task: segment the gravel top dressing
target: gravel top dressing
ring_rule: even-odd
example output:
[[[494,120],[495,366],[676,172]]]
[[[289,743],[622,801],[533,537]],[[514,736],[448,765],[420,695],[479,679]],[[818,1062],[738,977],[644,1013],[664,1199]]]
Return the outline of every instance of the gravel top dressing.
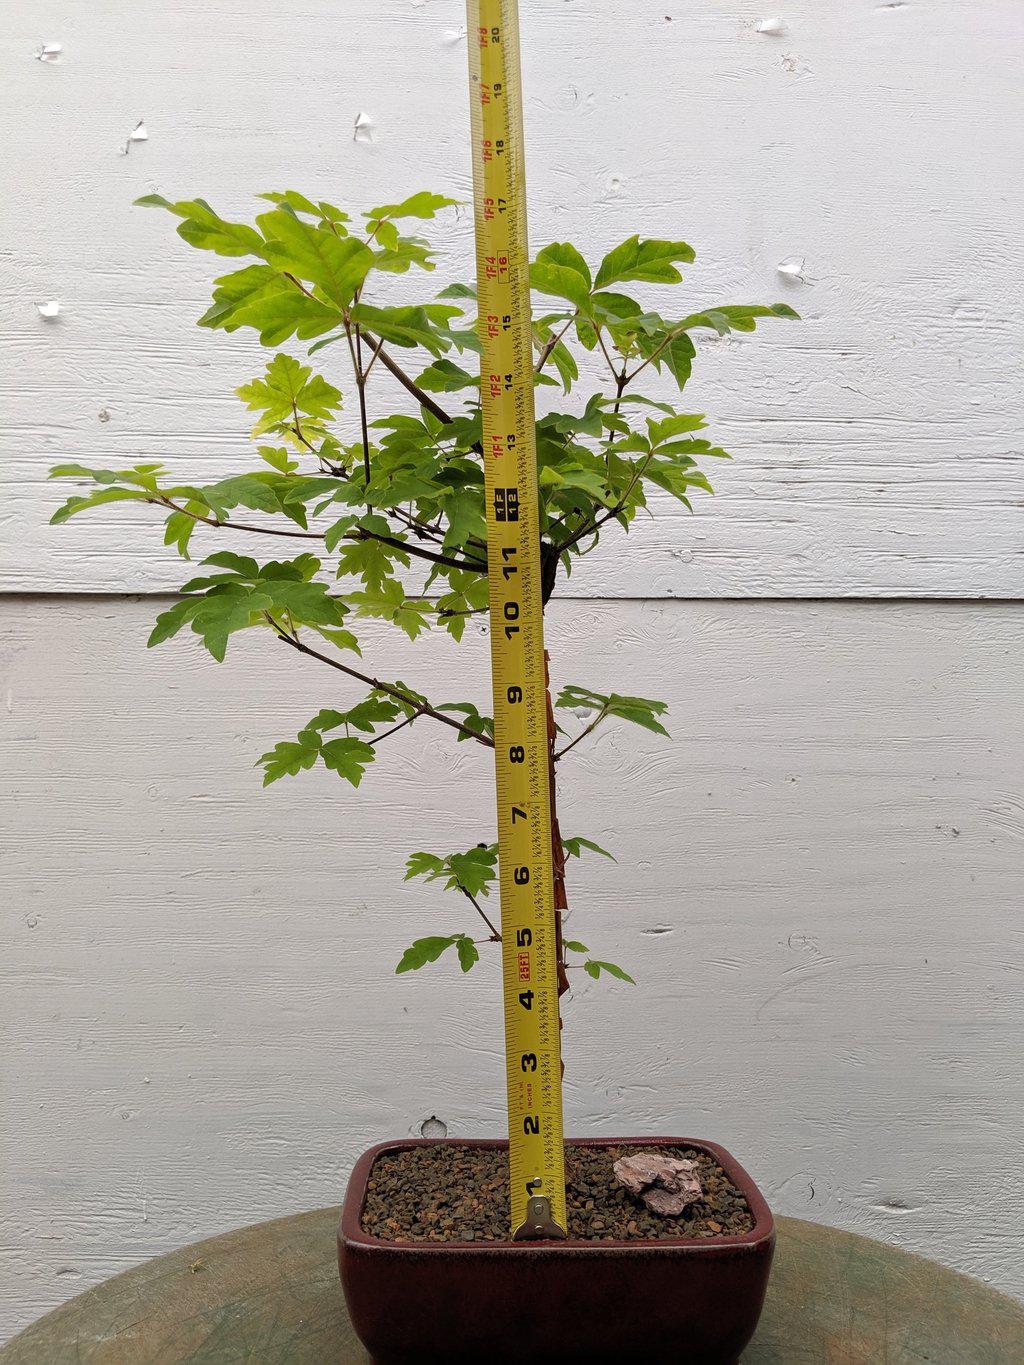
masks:
[[[566,1144],[566,1164],[569,1237],[588,1240],[699,1239],[748,1233],[755,1224],[745,1199],[713,1158],[695,1149],[653,1145],[649,1147],[582,1147]],[[362,1231],[393,1242],[509,1241],[507,1153],[501,1149],[440,1144],[404,1149],[379,1155],[371,1170],[361,1222]],[[616,1160],[642,1150],[696,1161],[704,1197],[677,1216],[656,1215],[618,1182],[611,1167]]]

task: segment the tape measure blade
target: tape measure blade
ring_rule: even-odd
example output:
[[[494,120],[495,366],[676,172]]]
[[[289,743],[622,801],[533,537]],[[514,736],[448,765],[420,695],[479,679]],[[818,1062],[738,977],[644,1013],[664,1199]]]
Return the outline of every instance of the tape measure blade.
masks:
[[[537,487],[532,343],[517,10],[516,0],[469,0],[469,35],[484,462],[488,528],[488,572],[495,729],[495,749],[510,1156],[512,1228],[522,1235],[546,1235],[536,1230],[548,1222],[557,1233],[566,1227],[556,938],[554,914],[538,491]]]

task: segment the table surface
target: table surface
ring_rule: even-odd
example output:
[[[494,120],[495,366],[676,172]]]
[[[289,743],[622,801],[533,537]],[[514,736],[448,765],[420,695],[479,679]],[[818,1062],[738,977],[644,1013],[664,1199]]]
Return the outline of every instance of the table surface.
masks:
[[[82,1365],[169,1365],[183,1361],[212,1365],[246,1361],[279,1365],[365,1365],[368,1360],[348,1321],[337,1275],[335,1237],[339,1210],[331,1207],[244,1228],[153,1259],[78,1296],[0,1348],[1,1365]],[[935,1263],[865,1238],[801,1220],[779,1219],[777,1251],[764,1315],[754,1340],[743,1355],[743,1365],[921,1365],[1020,1365],[1024,1360],[1024,1306]]]

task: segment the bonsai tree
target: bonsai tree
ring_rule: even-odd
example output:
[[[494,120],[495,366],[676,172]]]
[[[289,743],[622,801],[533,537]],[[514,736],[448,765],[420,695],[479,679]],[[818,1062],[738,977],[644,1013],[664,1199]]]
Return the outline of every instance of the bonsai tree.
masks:
[[[414,640],[428,630],[444,630],[457,646],[471,616],[487,612],[487,550],[474,289],[454,282],[415,305],[387,303],[387,286],[394,275],[435,270],[431,247],[416,228],[456,202],[428,191],[371,209],[357,222],[333,204],[290,191],[260,196],[271,205],[250,224],[224,220],[203,199],[173,203],[153,194],[139,201],[177,216],[179,236],[192,247],[245,263],[214,280],[213,300],[198,325],[224,331],[252,328],[269,354],[263,373],[236,390],[253,419],[254,453],[240,454],[240,471],[206,486],[180,482],[154,462],[115,471],[60,464],[51,475],[87,483],[55,513],[54,523],[114,502],[144,502],[163,513],[164,543],[186,560],[200,544],[203,569],[183,584],[179,601],[158,616],[148,644],[157,646],[188,627],[219,662],[237,632],[256,629],[306,662],[333,669],[323,708],[257,760],[265,786],[321,764],[357,788],[385,746],[414,724],[442,725],[454,741],[493,749],[492,720],[469,701],[436,698],[427,679],[393,680],[385,660],[363,658],[358,628],[366,618],[382,619]],[[579,559],[631,529],[655,489],[690,507],[693,493],[712,491],[703,464],[727,453],[704,436],[705,419],[643,391],[661,373],[683,392],[695,357],[694,333],[752,331],[760,318],[797,316],[787,305],[727,305],[666,318],[644,306],[643,285],[676,285],[695,252],[684,242],[629,237],[592,266],[570,243],[547,245],[533,260],[535,384],[552,391],[536,423],[544,603]],[[500,942],[500,928],[485,903],[496,877],[497,846],[486,841],[462,851],[412,852],[404,876],[440,883],[464,902],[470,920],[412,942],[395,968],[402,974],[449,955],[466,973],[479,961],[481,944]],[[555,768],[603,723],[626,722],[665,736],[665,702],[572,684],[562,685],[548,711],[553,795]],[[552,806],[556,912],[566,908],[565,859],[584,853],[612,856],[586,837],[562,837]],[[559,934],[560,985],[570,967],[632,981],[624,969]],[[601,378],[578,397],[580,351],[599,361]],[[358,415],[358,437],[344,440],[335,425],[343,406]],[[318,353],[330,379],[305,361]],[[553,718],[572,715],[569,732]]]

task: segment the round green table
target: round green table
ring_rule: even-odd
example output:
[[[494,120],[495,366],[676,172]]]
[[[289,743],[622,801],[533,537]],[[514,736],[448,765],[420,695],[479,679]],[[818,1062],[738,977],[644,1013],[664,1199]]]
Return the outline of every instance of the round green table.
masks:
[[[1,1365],[174,1365],[175,1361],[225,1365],[229,1362],[257,1362],[261,1365],[365,1365],[368,1359],[348,1323],[337,1275],[334,1241],[339,1210],[332,1207],[249,1227],[166,1254],[89,1290],[42,1319],[0,1349]],[[1014,1365],[1024,1364],[1024,1307],[979,1283],[919,1257],[855,1235],[799,1220],[779,1219],[777,1251],[763,1319],[742,1365]]]

